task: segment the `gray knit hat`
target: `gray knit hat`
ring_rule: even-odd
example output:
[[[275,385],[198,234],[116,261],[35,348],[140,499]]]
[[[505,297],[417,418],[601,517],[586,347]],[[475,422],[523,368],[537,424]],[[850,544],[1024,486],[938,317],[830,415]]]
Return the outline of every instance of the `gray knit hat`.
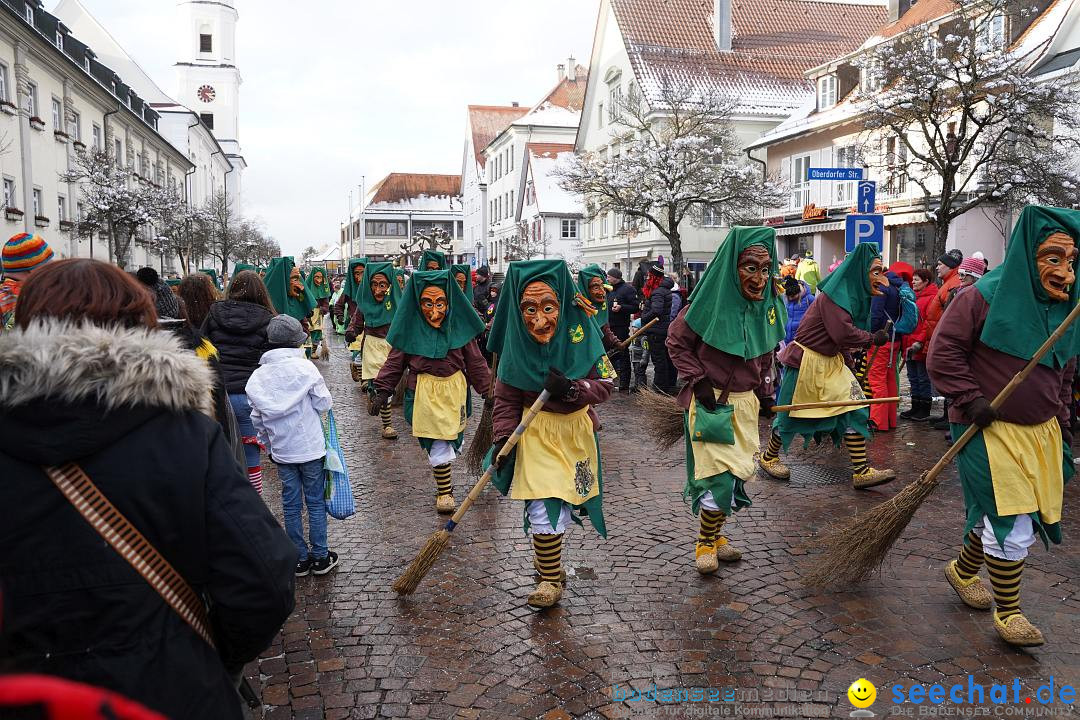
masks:
[[[267,339],[270,346],[277,348],[289,347],[293,348],[301,346],[307,338],[307,333],[305,333],[299,321],[288,315],[281,314],[272,318],[267,327]]]

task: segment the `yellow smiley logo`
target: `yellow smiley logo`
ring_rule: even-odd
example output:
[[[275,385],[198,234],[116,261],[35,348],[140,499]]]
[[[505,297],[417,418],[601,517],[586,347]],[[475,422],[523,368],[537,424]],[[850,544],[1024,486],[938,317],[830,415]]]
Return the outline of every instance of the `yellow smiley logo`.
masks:
[[[864,709],[869,707],[876,701],[876,687],[870,682],[864,678],[857,679],[848,689],[847,695],[850,702],[855,708]]]

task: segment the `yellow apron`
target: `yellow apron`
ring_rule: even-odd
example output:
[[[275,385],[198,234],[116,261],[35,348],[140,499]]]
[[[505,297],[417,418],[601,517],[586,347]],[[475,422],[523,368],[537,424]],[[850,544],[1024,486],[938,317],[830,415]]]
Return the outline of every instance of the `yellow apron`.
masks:
[[[456,440],[467,424],[466,405],[468,386],[464,374],[460,371],[448,377],[439,377],[422,372],[417,377],[412,418],[412,433],[414,437],[441,440]]]
[[[753,456],[759,450],[758,416],[760,405],[758,399],[753,391],[731,392],[727,399],[734,408],[733,422],[736,442],[731,444],[691,441],[693,455],[695,479],[702,480],[728,471],[744,481],[755,477],[757,468]],[[696,402],[691,401],[689,412],[690,438],[694,437],[693,429],[696,416]],[[721,397],[723,391],[715,390],[717,399]]]
[[[833,401],[859,400],[866,399],[857,379],[844,362],[842,355],[826,356],[811,350],[796,342],[803,351],[802,359],[791,403],[796,404]],[[822,418],[833,417],[867,407],[867,405],[806,409],[789,412],[792,418]]]
[[[518,445],[510,497],[519,500],[557,498],[578,506],[600,493],[598,478],[599,458],[593,426],[587,406],[569,414],[541,411],[525,431]]]
[[[349,344],[347,348],[350,351],[361,352],[363,347],[364,334],[360,334],[353,343]]]
[[[362,380],[370,380],[376,378],[385,363],[391,349],[389,343],[383,338],[368,336],[365,339],[362,351],[362,370],[361,374]]]
[[[998,516],[1020,515],[1038,511],[1044,523],[1053,524],[1060,522],[1063,499],[1062,439],[1057,418],[1052,418],[1038,425],[1019,425],[998,420],[982,430],[986,447]]]

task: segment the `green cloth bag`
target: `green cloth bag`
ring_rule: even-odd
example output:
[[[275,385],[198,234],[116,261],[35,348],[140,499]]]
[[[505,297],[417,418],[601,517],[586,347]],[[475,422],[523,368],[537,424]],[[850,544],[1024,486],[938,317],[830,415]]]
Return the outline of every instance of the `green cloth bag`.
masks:
[[[735,445],[734,419],[734,406],[729,404],[717,404],[715,410],[710,411],[703,406],[695,399],[695,414],[692,440],[696,442],[716,443],[730,445]]]

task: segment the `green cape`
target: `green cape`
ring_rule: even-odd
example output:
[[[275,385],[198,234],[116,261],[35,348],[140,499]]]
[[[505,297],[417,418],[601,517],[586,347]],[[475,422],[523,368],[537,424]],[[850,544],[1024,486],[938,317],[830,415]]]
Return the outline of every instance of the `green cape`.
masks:
[[[470,302],[448,271],[417,271],[413,275],[399,304],[386,339],[392,347],[407,354],[436,359],[444,358],[450,350],[461,348],[483,332],[485,325],[472,308]],[[431,326],[423,316],[420,305],[421,294],[428,286],[437,286],[446,292],[448,303],[447,313],[441,327],[437,329]]]
[[[598,307],[589,294],[588,286],[590,279],[596,277],[600,278],[602,282],[606,282],[606,273],[599,265],[594,263],[583,267],[578,273],[578,287],[580,291],[590,302],[598,312],[593,318],[598,327],[602,327],[608,323],[609,309],[607,299]]]
[[[1080,291],[1080,283],[1072,284],[1069,302],[1051,302],[1040,281],[1036,265],[1036,249],[1050,234],[1061,231],[1073,238],[1074,244],[1080,239],[1080,211],[1040,206],[1027,206],[1021,213],[1011,235],[1004,262],[985,275],[975,285],[990,306],[980,337],[982,343],[1002,353],[1029,360],[1076,305]],[[1063,367],[1071,357],[1080,354],[1080,334],[1074,322],[1039,363],[1055,369]],[[995,303],[996,293],[1004,280],[1002,297]]]
[[[443,252],[428,249],[423,251],[420,260],[418,268],[421,271],[425,271],[428,260],[438,262],[440,271],[448,268],[446,256]]]
[[[199,269],[199,272],[203,273],[209,276],[212,280],[213,284],[216,288],[221,289],[219,283],[217,274],[215,269]]]
[[[358,303],[361,288],[355,283],[353,276],[353,268],[357,265],[365,265],[365,280],[366,278],[366,266],[368,262],[367,258],[363,257],[349,258],[347,270],[343,287],[346,295]]]
[[[300,321],[310,317],[316,305],[309,292],[305,291],[299,299],[291,297],[289,293],[289,277],[295,265],[293,256],[274,258],[268,266],[264,280],[273,305],[279,313],[288,315]]]
[[[842,263],[819,284],[818,290],[826,294],[829,299],[849,313],[855,326],[865,331],[869,331],[872,299],[868,274],[873,259],[882,257],[876,245],[864,242],[857,245],[854,251],[848,254]]]
[[[315,300],[319,300],[329,298],[332,293],[329,275],[324,267],[317,266],[311,268],[308,272],[305,281],[305,285],[311,297]],[[323,283],[321,287],[315,285],[313,279],[316,273],[321,271],[323,278]]]
[[[466,286],[464,292],[465,296],[471,301],[473,294],[474,287],[473,286],[471,266],[467,264],[455,264],[450,266],[450,274],[452,276],[459,272],[463,272],[466,277]]]
[[[401,297],[401,293],[396,282],[395,268],[388,262],[371,262],[365,267],[364,283],[357,299],[360,310],[363,314],[366,327],[380,327],[391,324]],[[381,303],[377,303],[371,291],[370,282],[377,273],[385,276],[389,282],[390,288],[388,294]]]
[[[488,350],[499,355],[498,379],[521,390],[540,392],[550,367],[555,368],[572,380],[585,378],[606,355],[598,327],[574,301],[578,289],[563,260],[546,260],[518,261],[510,263],[500,294],[488,342]],[[555,290],[560,303],[560,313],[555,334],[549,343],[541,345],[528,334],[519,308],[521,295],[527,285],[536,281],[545,282]]]
[[[769,353],[784,339],[787,316],[785,303],[776,292],[771,278],[779,275],[775,241],[775,230],[771,228],[735,226],[731,229],[690,296],[690,304],[685,316],[686,324],[709,346],[747,360]],[[742,295],[738,269],[738,255],[751,246],[760,246],[768,250],[771,260],[770,279],[762,301],[749,301]]]
[[[243,263],[236,263],[233,270],[233,276],[240,272],[245,270],[249,270],[254,272],[258,272],[257,266],[249,264]]]

